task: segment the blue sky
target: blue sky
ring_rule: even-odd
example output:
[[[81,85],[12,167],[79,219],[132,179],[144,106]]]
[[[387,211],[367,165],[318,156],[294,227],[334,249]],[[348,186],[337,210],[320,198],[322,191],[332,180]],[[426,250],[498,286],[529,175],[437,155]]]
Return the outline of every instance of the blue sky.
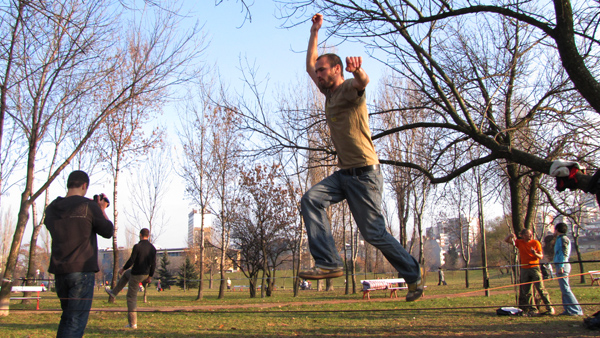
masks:
[[[207,63],[216,64],[221,74],[233,84],[240,79],[239,58],[247,58],[251,63],[255,62],[259,69],[259,75],[270,77],[270,86],[273,90],[278,84],[284,84],[297,76],[306,76],[305,69],[305,53],[309,36],[311,23],[307,22],[301,25],[288,29],[279,28],[284,22],[275,17],[277,10],[274,1],[257,1],[250,9],[253,20],[244,22],[244,13],[240,13],[241,5],[233,0],[229,0],[217,6],[207,6],[197,11],[197,19],[204,23],[210,42],[206,55]],[[337,52],[343,59],[350,55],[364,56],[364,67],[373,79],[377,79],[382,65],[373,59],[367,57],[363,46],[357,43],[345,42],[337,47]],[[328,24],[326,16],[319,37],[321,41],[325,38],[325,29]]]

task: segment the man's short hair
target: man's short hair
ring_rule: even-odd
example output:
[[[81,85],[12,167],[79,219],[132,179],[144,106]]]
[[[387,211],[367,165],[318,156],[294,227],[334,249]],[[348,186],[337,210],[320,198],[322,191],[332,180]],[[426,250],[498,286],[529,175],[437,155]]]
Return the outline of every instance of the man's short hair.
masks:
[[[519,234],[522,236],[527,233],[531,231],[530,230],[526,228],[525,228],[521,230]]]
[[[148,238],[150,234],[150,233],[149,229],[145,228],[143,228],[142,230],[141,228],[140,235],[141,237]]]
[[[68,175],[67,186],[68,189],[73,188],[78,188],[82,186],[84,184],[88,184],[89,186],[90,179],[89,181],[89,176],[85,172],[80,170],[76,170],[76,171],[71,172],[69,176]]]
[[[568,226],[564,223],[560,222],[562,223],[558,223],[555,225],[555,229],[559,232],[564,234],[568,232]]]
[[[341,75],[343,79],[344,75],[344,66],[341,59],[337,54],[331,53],[327,53],[320,55],[317,59],[317,61],[321,58],[325,57],[329,63],[332,68],[336,66],[336,65],[340,65]]]

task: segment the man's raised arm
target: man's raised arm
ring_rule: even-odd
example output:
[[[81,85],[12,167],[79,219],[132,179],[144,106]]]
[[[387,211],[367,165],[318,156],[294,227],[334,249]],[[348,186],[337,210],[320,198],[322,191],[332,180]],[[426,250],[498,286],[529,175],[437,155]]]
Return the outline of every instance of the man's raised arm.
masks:
[[[364,90],[369,82],[369,78],[365,71],[362,68],[362,57],[346,57],[346,71],[352,73],[354,77],[352,84],[354,88],[360,91]]]
[[[315,66],[318,56],[318,32],[322,25],[323,21],[323,15],[317,12],[312,18],[312,24],[310,32],[310,36],[308,46],[306,60],[306,70],[309,75],[315,84],[318,86],[318,83]]]

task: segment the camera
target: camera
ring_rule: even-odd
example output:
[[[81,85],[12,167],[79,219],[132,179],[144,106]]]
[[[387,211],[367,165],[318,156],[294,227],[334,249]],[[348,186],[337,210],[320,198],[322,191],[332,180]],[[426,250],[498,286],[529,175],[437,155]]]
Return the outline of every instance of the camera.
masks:
[[[106,202],[108,207],[109,205],[110,207],[110,202],[108,198],[103,194],[98,194],[100,195],[95,195],[93,196],[93,200],[97,203],[101,201],[101,200]]]

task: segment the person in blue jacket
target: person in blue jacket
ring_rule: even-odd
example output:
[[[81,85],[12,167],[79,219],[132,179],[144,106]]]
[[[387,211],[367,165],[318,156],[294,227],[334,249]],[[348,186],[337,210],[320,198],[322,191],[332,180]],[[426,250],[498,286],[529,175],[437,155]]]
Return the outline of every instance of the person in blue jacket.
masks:
[[[569,261],[571,246],[570,240],[566,234],[568,230],[566,223],[559,223],[555,225],[554,234],[556,236],[556,240],[554,248],[554,262],[557,273],[558,280],[562,296],[562,300],[564,312],[559,315],[579,316],[583,316],[583,311],[571,289],[569,283],[569,275],[571,268]]]

